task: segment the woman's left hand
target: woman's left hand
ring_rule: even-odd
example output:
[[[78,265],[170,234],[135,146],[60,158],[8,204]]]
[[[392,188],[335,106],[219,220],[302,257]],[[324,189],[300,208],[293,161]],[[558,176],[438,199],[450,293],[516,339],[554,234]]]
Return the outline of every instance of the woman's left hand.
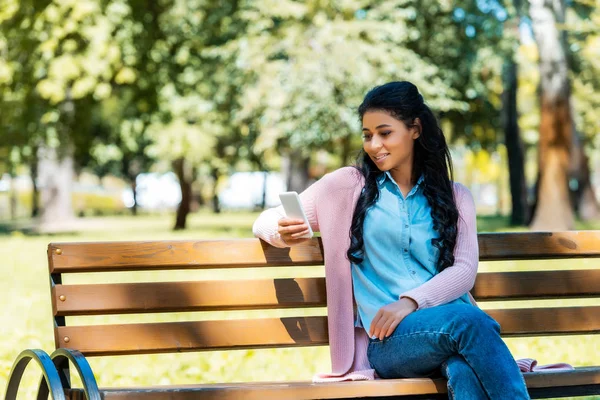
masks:
[[[404,297],[393,303],[381,307],[373,319],[370,327],[369,334],[371,338],[378,338],[383,341],[384,337],[389,337],[394,331],[400,322],[409,314],[417,309],[417,304],[412,298]]]

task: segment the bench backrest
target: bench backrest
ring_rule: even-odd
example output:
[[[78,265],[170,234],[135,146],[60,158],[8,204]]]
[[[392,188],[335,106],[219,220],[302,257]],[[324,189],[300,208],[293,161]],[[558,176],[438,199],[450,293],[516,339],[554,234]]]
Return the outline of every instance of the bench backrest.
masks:
[[[281,278],[248,280],[71,284],[62,284],[66,275],[95,272],[240,268],[323,265],[323,250],[320,237],[289,249],[277,249],[257,239],[242,239],[211,241],[112,242],[94,243],[51,243],[48,248],[56,347],[74,348],[88,356],[274,347],[328,345],[326,316],[305,316],[303,308],[326,307],[325,278],[321,276],[304,278]],[[592,260],[596,263],[594,269],[568,269],[568,260],[560,270],[546,271],[503,272],[480,273],[472,293],[478,301],[572,298],[600,298],[600,260]],[[550,233],[496,233],[479,235],[480,261],[565,259],[570,258],[600,258],[600,231]],[[501,324],[503,336],[521,336],[565,334],[587,334],[600,332],[600,306],[567,307],[536,307],[513,309],[485,309]],[[67,326],[66,316],[205,311],[258,310],[264,309],[299,309],[298,316],[279,318],[234,319],[215,321],[199,321],[136,323],[103,325]]]

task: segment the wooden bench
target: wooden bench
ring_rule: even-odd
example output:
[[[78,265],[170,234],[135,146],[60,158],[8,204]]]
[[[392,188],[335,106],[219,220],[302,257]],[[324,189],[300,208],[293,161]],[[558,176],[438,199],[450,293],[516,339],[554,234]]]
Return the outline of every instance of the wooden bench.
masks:
[[[318,399],[402,396],[409,398],[445,398],[446,386],[444,379],[406,379],[315,384],[310,382],[234,383],[126,388],[99,388],[85,357],[250,348],[315,346],[328,344],[327,319],[323,316],[211,321],[198,321],[80,326],[68,326],[65,318],[69,316],[228,310],[295,309],[327,306],[324,277],[227,281],[188,281],[184,282],[63,284],[64,276],[78,273],[156,270],[199,269],[323,265],[322,239],[315,239],[289,249],[275,248],[257,239],[205,241],[116,242],[110,243],[51,243],[48,249],[56,351],[50,356],[39,350],[25,350],[15,363],[7,387],[7,399],[14,400],[25,365],[34,359],[45,371],[37,398],[47,398],[50,391],[54,398],[86,399]],[[597,258],[593,269],[569,269],[567,260],[562,270],[534,270],[544,262],[531,262],[532,271],[520,272],[480,273],[472,293],[479,302],[548,299],[600,298],[600,231],[552,233],[504,233],[479,235],[481,261]],[[587,335],[600,333],[600,305],[578,307],[570,306],[485,310],[501,324],[504,337],[560,335]],[[533,398],[600,394],[600,367],[581,367],[573,371],[549,373],[526,373],[525,378]],[[83,388],[70,388],[70,373],[80,374]],[[76,367],[69,370],[69,361]]]

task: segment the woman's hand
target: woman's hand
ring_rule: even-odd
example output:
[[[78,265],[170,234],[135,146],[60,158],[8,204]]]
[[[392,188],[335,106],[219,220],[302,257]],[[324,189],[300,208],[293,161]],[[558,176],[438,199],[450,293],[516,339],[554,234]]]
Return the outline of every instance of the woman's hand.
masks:
[[[373,319],[370,327],[369,334],[371,338],[378,338],[383,341],[384,337],[389,337],[394,331],[400,322],[409,314],[417,309],[418,307],[417,303],[412,299],[407,297],[402,297],[401,299],[393,303],[381,307]]]
[[[311,238],[299,238],[304,235],[309,234],[309,229],[302,219],[296,219],[284,217],[278,221],[278,232],[285,243],[291,246],[292,245],[298,244],[308,240]]]

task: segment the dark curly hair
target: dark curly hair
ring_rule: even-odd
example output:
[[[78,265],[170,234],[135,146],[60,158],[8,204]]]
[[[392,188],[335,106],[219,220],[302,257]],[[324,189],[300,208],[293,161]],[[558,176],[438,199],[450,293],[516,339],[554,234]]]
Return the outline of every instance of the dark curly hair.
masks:
[[[436,118],[429,107],[425,103],[416,86],[410,82],[402,81],[388,83],[374,88],[367,93],[358,111],[361,120],[367,111],[383,111],[402,122],[408,127],[416,126],[415,119],[420,119],[422,131],[420,135],[415,141],[411,183],[415,184],[422,175],[423,192],[430,205],[434,230],[440,235],[432,240],[432,245],[440,250],[436,270],[440,271],[454,264],[454,250],[457,234],[457,224],[459,215],[452,190],[453,174],[451,156],[443,133]],[[358,264],[362,262],[364,253],[363,226],[367,211],[377,201],[379,194],[377,179],[382,173],[364,150],[361,150],[356,167],[366,179],[364,189],[358,200],[353,216],[350,234],[351,244],[346,254],[352,262]]]

